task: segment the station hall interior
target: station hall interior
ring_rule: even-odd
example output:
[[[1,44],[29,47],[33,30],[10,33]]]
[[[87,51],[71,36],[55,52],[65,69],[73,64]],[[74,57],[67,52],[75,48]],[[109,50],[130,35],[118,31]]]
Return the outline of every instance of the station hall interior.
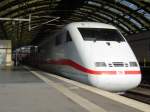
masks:
[[[7,112],[23,112],[27,111],[36,112],[49,112],[47,111],[57,112],[61,111],[68,112],[78,112],[82,111],[97,112],[138,112],[150,112],[150,40],[150,0],[0,0],[0,92],[0,111]],[[42,42],[49,39],[49,35],[53,35],[53,32],[58,31],[63,28],[68,24],[73,23],[79,23],[81,22],[102,23],[114,26],[118,29],[127,41],[133,52],[139,64],[140,71],[142,76],[140,85],[136,88],[130,90],[125,93],[121,94],[121,96],[133,99],[136,101],[124,101],[128,99],[120,98],[120,95],[112,93],[112,95],[102,90],[86,85],[78,84],[78,82],[72,82],[66,76],[60,77],[53,72],[48,72],[50,71],[40,69],[39,65],[32,65],[32,60],[36,62],[35,58],[39,51],[39,47]],[[85,71],[97,74],[91,70],[88,70],[71,61],[64,60],[60,62],[49,61],[49,63],[57,63],[62,64],[66,63],[72,67],[79,68]],[[107,98],[105,96],[110,97],[114,97],[114,99]],[[58,103],[58,108],[54,107]],[[28,57],[29,55],[34,57],[33,58]],[[140,105],[137,107],[133,104]],[[125,102],[118,101],[120,99]],[[47,100],[52,98],[52,101]],[[105,64],[104,62],[99,64]],[[124,110],[120,109],[124,107]],[[103,96],[102,93],[106,94]]]

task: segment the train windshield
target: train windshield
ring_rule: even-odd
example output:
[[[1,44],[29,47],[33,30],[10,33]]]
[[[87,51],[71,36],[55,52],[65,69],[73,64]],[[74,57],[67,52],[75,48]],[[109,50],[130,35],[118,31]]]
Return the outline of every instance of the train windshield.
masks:
[[[85,41],[114,41],[121,42],[125,41],[121,34],[116,30],[115,29],[111,29],[97,28],[78,28],[78,29],[82,36]]]

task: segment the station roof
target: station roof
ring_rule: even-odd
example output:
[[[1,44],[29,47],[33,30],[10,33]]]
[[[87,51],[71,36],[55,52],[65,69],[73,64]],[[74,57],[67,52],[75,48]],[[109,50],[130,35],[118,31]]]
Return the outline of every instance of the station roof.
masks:
[[[0,3],[0,32],[4,32],[0,34],[0,38],[7,39],[11,39],[16,46],[23,45],[25,45],[32,41],[35,42],[41,41],[44,38],[42,38],[45,33],[55,29],[63,27],[66,24],[71,22],[88,21],[102,22],[103,23],[111,24],[119,28],[122,33],[127,36],[145,31],[149,31],[150,29],[150,0],[1,0]],[[21,19],[25,19],[28,21],[21,21]]]

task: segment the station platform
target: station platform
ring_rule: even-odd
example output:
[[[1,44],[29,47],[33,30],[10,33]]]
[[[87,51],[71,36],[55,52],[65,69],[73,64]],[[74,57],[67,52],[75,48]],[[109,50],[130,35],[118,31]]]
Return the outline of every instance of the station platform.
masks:
[[[0,112],[144,112],[150,112],[150,105],[139,102],[120,96],[116,94],[107,92],[87,85],[68,79],[49,73],[44,72],[36,69],[32,69],[28,67],[24,66],[18,66],[20,67],[5,68],[1,68],[0,71]]]

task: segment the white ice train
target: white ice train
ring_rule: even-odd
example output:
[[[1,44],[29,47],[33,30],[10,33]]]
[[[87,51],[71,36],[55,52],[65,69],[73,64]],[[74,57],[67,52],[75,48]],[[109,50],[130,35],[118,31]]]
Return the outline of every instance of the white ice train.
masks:
[[[66,26],[61,30],[56,33],[52,36],[51,36],[39,45],[39,53],[38,58],[41,63],[38,65],[42,68],[48,69],[52,69],[61,74],[72,79],[82,82],[87,83],[102,89],[115,92],[119,92],[128,90],[136,87],[140,84],[141,80],[141,73],[139,65],[135,56],[129,45],[125,39],[119,31],[113,26],[107,24],[92,22],[74,22],[76,23],[71,23]]]

